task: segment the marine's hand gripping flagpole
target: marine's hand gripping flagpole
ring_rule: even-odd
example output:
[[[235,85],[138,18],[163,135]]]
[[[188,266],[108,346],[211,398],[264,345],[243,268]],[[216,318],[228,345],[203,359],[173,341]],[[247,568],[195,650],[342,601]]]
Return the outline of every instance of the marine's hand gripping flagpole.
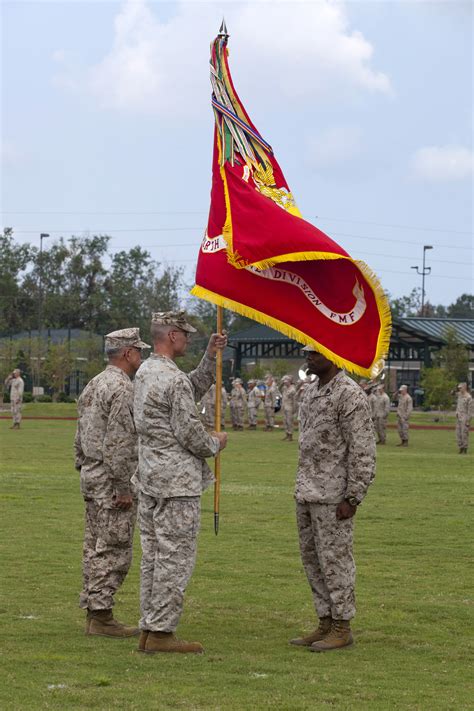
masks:
[[[215,431],[220,433],[221,429],[222,382],[222,350],[218,348],[216,356],[216,387],[215,410]],[[218,535],[219,525],[219,513],[220,495],[221,471],[220,450],[215,457],[215,473],[214,496],[214,526],[215,534]],[[217,305],[217,333],[221,335],[223,327],[223,308]]]

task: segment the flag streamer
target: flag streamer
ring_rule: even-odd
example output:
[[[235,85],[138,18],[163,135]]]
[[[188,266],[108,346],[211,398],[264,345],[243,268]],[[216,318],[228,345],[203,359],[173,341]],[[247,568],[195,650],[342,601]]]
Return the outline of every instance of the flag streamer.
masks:
[[[222,30],[211,46],[211,66],[212,104],[215,120],[213,171],[209,220],[198,258],[194,295],[247,316],[276,329],[306,345],[312,345],[338,365],[360,375],[373,377],[388,350],[391,330],[390,308],[380,282],[366,263],[354,259],[336,242],[302,217],[272,149],[253,124],[235,89],[228,64],[227,33]]]

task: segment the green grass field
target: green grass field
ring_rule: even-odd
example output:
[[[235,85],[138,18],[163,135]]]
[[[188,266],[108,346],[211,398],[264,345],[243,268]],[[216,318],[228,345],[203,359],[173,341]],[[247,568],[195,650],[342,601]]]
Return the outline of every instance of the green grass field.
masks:
[[[458,456],[452,431],[414,431],[408,450],[396,449],[397,434],[390,430],[388,447],[380,448],[376,483],[357,515],[356,543],[358,614],[354,622],[356,646],[320,656],[288,645],[287,639],[315,626],[309,590],[299,559],[292,494],[298,444],[283,442],[281,432],[231,432],[224,456],[220,534],[213,534],[212,492],[205,493],[198,562],[188,593],[179,634],[204,642],[205,656],[141,655],[135,651],[136,641],[86,637],[83,633],[83,612],[77,608],[81,564],[82,508],[77,475],[72,466],[73,421],[24,421],[21,431],[10,431],[8,420],[0,420],[2,555],[0,616],[2,676],[0,702],[1,709],[321,709],[328,708],[382,711],[386,709],[470,709],[473,696],[469,684],[469,628],[472,623],[472,579],[468,579],[472,534],[472,456]],[[137,536],[134,564],[117,600],[116,617],[132,623],[138,619],[139,541]],[[75,406],[26,406],[24,414],[72,414]]]

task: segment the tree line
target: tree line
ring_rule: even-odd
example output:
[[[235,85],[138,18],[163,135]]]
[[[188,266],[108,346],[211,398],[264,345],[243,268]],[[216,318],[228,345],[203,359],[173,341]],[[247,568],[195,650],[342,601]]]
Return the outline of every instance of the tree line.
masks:
[[[126,326],[138,326],[145,341],[148,336],[151,312],[173,310],[185,306],[199,336],[193,340],[182,367],[191,368],[197,363],[208,335],[215,327],[215,307],[211,304],[188,295],[189,285],[185,284],[182,268],[163,265],[153,260],[149,252],[138,245],[115,253],[110,250],[110,237],[106,235],[61,238],[41,249],[30,244],[17,244],[12,229],[6,227],[0,237],[0,379],[4,379],[12,367],[18,366],[28,374],[32,383],[46,385],[56,399],[64,389],[64,385],[78,369],[87,380],[103,368],[103,335]],[[421,289],[415,289],[407,296],[390,299],[393,316],[411,316],[472,318],[474,311],[474,295],[463,294],[449,306],[425,304],[421,314]],[[230,311],[224,310],[224,327],[235,331],[254,325],[253,321]],[[444,402],[456,376],[452,372],[448,383],[440,371],[447,372],[441,361],[431,376],[438,385],[443,380],[442,395],[436,396]],[[64,342],[55,344],[37,337],[38,329],[47,334],[48,329],[65,329]],[[83,330],[83,337],[70,340],[71,329]],[[23,338],[10,338],[19,333],[26,334]],[[426,380],[427,391],[433,389]]]
[[[0,236],[0,377],[2,381],[13,367],[20,367],[29,377],[31,384],[46,386],[56,399],[64,389],[64,382],[79,369],[88,380],[103,368],[103,336],[112,331],[130,326],[139,326],[144,341],[148,338],[151,313],[158,311],[176,310],[185,306],[189,312],[191,321],[198,331],[198,336],[192,342],[183,367],[193,367],[197,362],[210,332],[215,329],[215,306],[188,295],[190,285],[185,284],[182,268],[163,265],[153,259],[148,251],[139,246],[116,252],[110,250],[110,235],[60,238],[51,244],[45,243],[42,250],[30,244],[20,244],[15,241],[13,230],[6,228]],[[226,310],[223,325],[228,329],[238,330],[254,323],[250,320]],[[65,329],[63,343],[52,343],[47,336],[51,329]],[[70,336],[72,329],[81,329],[83,336],[71,340]],[[39,330],[44,338],[37,338]]]
[[[187,286],[184,282],[182,268],[162,265],[151,258],[150,253],[138,245],[112,254],[109,235],[96,235],[85,237],[60,238],[40,251],[35,245],[16,243],[12,228],[5,228],[0,238],[0,335],[7,335],[44,328],[79,328],[92,333],[104,334],[128,324],[139,326],[146,334],[152,311],[177,309],[184,302],[201,327],[207,328],[214,319],[214,307],[206,302],[183,296]],[[401,317],[411,316],[472,318],[474,314],[474,295],[464,294],[448,306],[426,303],[421,314],[421,289],[413,289],[409,295],[397,298],[389,297],[393,315]],[[251,321],[227,311],[227,325],[237,329]]]

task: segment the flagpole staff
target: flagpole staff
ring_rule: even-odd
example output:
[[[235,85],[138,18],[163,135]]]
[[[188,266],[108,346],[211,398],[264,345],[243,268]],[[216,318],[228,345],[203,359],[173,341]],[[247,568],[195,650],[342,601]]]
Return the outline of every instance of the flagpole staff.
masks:
[[[222,350],[218,349],[216,356],[216,387],[215,410],[215,431],[220,433],[221,429],[222,382]],[[215,472],[214,495],[214,527],[215,535],[218,535],[219,525],[220,486],[221,484],[221,467],[220,452],[218,452],[215,458]],[[223,330],[223,308],[217,305],[217,333],[221,334]]]

